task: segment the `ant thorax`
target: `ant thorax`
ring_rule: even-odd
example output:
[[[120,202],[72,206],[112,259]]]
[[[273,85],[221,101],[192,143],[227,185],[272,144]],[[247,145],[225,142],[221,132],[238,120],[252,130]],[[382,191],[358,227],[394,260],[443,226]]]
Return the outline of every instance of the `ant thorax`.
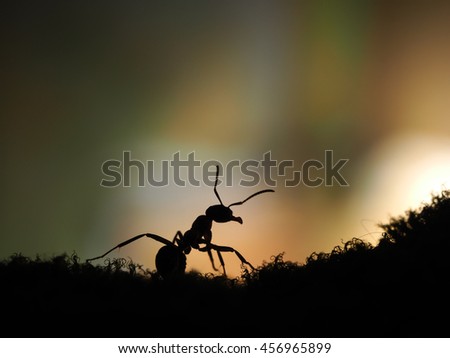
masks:
[[[196,218],[191,227],[191,230],[194,230],[202,233],[210,231],[212,227],[212,218],[206,215],[201,215]]]

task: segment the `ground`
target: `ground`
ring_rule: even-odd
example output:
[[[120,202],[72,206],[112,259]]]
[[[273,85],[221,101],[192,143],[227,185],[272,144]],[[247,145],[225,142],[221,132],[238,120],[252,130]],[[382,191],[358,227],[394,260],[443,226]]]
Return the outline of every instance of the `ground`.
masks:
[[[354,238],[328,252],[312,253],[304,264],[284,260],[282,252],[252,271],[243,270],[240,277],[233,279],[192,272],[170,279],[162,279],[158,273],[145,270],[140,265],[125,259],[110,260],[98,265],[84,262],[75,254],[61,254],[50,259],[30,258],[15,254],[0,262],[0,279],[3,307],[1,337],[351,337],[449,337],[448,323],[450,316],[449,295],[446,288],[450,274],[450,262],[447,256],[450,249],[450,193],[446,191],[432,197],[432,202],[382,225],[383,233],[378,244],[374,246],[360,239]]]

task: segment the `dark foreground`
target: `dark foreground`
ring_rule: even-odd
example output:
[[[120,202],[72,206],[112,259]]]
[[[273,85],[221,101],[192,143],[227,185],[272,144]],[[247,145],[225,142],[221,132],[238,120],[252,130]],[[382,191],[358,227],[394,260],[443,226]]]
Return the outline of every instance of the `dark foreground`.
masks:
[[[327,253],[312,253],[305,264],[284,261],[282,253],[252,272],[244,272],[240,278],[234,280],[191,273],[172,280],[163,280],[154,272],[143,271],[139,265],[126,260],[113,260],[101,267],[82,262],[75,256],[61,255],[48,260],[32,259],[17,254],[0,263],[0,276],[2,311],[1,337],[450,337],[450,295],[448,291],[450,272],[450,193],[444,192],[438,196],[434,196],[431,203],[381,226],[384,232],[378,244],[374,246],[355,238]]]

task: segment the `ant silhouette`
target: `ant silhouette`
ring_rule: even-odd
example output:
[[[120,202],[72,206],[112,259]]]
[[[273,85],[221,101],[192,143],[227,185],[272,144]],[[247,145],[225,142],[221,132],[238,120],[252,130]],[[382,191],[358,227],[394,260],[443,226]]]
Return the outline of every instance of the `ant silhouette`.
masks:
[[[213,221],[220,223],[224,223],[234,221],[243,224],[242,218],[233,216],[233,213],[230,207],[244,204],[248,200],[258,195],[268,192],[275,192],[271,189],[261,190],[249,196],[245,200],[233,203],[227,206],[224,205],[218,193],[217,188],[219,173],[219,166],[217,165],[216,177],[214,187],[214,192],[220,204],[210,206],[203,215],[198,216],[194,221],[190,229],[183,234],[181,231],[177,231],[172,241],[170,241],[158,235],[150,233],[143,233],[129,239],[119,244],[100,256],[86,260],[88,262],[102,258],[114,250],[125,246],[135,241],[144,237],[153,239],[165,245],[159,249],[155,258],[155,262],[158,273],[164,278],[172,277],[184,273],[186,268],[186,255],[190,253],[192,248],[203,252],[207,252],[213,268],[215,271],[219,271],[216,267],[213,259],[212,250],[216,251],[223,270],[223,275],[226,276],[225,264],[221,252],[234,252],[243,264],[247,264],[254,270],[252,264],[245,259],[242,254],[233,248],[228,246],[221,246],[211,243],[212,237],[212,232],[211,230]]]

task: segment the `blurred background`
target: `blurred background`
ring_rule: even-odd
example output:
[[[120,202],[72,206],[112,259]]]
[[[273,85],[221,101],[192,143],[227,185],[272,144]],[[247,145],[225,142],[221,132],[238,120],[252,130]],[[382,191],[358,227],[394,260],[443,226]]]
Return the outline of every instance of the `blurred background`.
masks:
[[[286,259],[301,262],[314,251],[327,251],[356,236],[376,244],[379,230],[377,225],[429,201],[431,194],[450,187],[450,3],[442,1],[135,1],[131,2],[115,1],[13,1],[5,3],[0,16],[2,55],[0,59],[3,89],[1,99],[1,228],[0,255],[3,259],[16,252],[33,257],[76,252],[83,260],[101,254],[121,242],[140,233],[150,232],[172,239],[177,230],[186,231],[196,217],[217,202],[212,186],[175,186],[171,179],[169,187],[137,186],[137,175],[132,176],[131,187],[101,188],[103,161],[122,158],[123,151],[130,151],[133,159],[155,161],[157,178],[162,160],[171,160],[177,151],[184,160],[191,151],[199,161],[217,160],[225,165],[232,160],[261,160],[264,153],[271,150],[273,160],[293,160],[298,171],[306,159],[324,160],[324,150],[333,150],[335,159],[350,159],[341,171],[350,186],[285,187],[283,177],[276,177],[275,193],[264,194],[232,209],[245,223],[213,224],[213,243],[234,247],[256,266],[283,251]],[[109,255],[128,257],[152,270],[160,244],[145,238]],[[253,188],[239,186],[240,174],[233,171],[233,186],[218,186],[224,204],[234,203],[267,186],[263,184]],[[192,252],[188,257],[188,269],[212,272],[206,253]],[[240,262],[234,254],[224,253],[229,276],[240,274]]]

